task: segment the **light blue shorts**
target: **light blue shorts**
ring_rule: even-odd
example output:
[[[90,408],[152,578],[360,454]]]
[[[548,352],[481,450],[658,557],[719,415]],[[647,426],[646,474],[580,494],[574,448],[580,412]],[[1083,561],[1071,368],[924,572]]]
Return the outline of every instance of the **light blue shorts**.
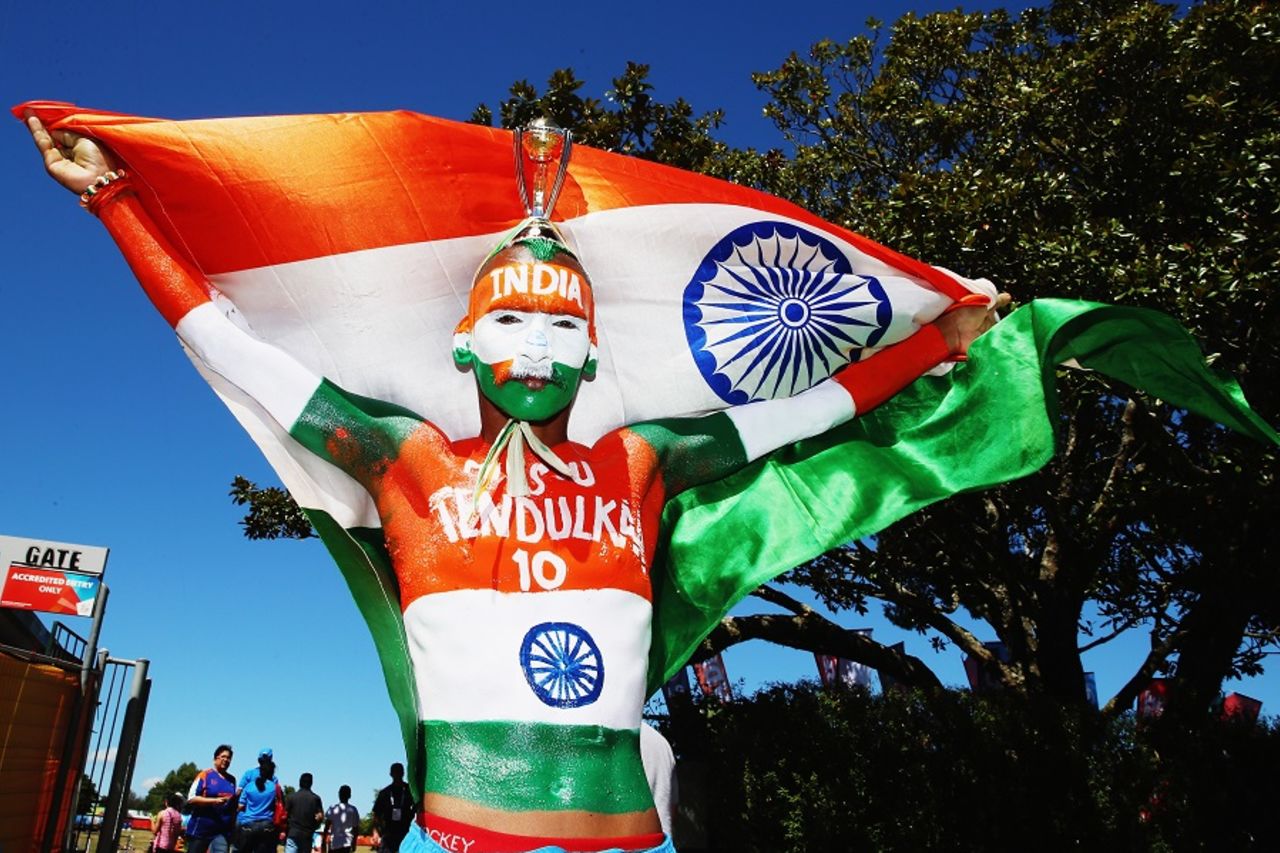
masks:
[[[414,824],[400,846],[400,853],[467,853],[460,846],[456,851],[444,847],[429,837],[421,827]],[[644,853],[677,853],[669,836],[662,844],[642,852]],[[528,853],[568,853],[563,848],[556,846],[545,846]],[[613,848],[600,853],[623,853],[620,848]]]

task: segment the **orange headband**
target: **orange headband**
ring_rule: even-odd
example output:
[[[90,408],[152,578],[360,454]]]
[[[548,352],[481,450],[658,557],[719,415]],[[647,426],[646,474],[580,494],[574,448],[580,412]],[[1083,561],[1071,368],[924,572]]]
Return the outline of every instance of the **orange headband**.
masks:
[[[468,313],[457,326],[456,333],[470,332],[479,318],[492,311],[504,309],[576,316],[587,320],[590,340],[595,345],[594,304],[590,281],[580,269],[547,261],[514,260],[490,267],[475,279],[470,295]]]

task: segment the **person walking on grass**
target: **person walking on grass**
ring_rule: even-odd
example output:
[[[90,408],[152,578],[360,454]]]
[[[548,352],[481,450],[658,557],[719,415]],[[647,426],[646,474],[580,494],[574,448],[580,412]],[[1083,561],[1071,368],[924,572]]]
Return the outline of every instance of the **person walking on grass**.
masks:
[[[286,799],[286,809],[288,814],[285,853],[310,853],[314,834],[324,817],[321,799],[311,790],[313,778],[311,773],[302,773],[299,780],[299,789],[288,795]]]

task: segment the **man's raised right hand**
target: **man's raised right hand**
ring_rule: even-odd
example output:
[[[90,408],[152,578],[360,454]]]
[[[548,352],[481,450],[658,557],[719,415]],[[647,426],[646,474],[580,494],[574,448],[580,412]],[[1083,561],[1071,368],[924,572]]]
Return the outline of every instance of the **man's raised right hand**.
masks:
[[[106,149],[90,138],[68,131],[48,131],[37,116],[28,115],[26,120],[28,128],[43,159],[46,170],[52,178],[64,187],[78,195],[82,193],[97,180],[116,168],[112,158]]]

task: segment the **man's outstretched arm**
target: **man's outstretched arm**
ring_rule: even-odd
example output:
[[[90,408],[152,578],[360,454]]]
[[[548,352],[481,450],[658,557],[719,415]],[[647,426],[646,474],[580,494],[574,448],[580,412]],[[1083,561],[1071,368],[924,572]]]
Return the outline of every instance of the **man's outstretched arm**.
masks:
[[[412,413],[352,395],[324,380],[288,354],[245,331],[225,315],[213,299],[216,291],[200,271],[170,244],[137,199],[126,176],[121,178],[110,152],[87,137],[64,131],[48,132],[36,117],[28,118],[28,126],[50,176],[76,194],[95,188],[86,205],[104,224],[148,296],[182,341],[206,366],[259,403],[276,422],[309,449],[347,471],[370,488],[379,466],[371,462],[394,454],[398,435],[421,423]]]
[[[635,424],[631,428],[658,452],[669,496],[702,483],[718,479],[779,448],[822,433],[871,410],[943,361],[964,357],[972,341],[996,321],[996,312],[1009,304],[1009,295],[1000,293],[993,305],[960,305],[905,340],[876,354],[873,358],[848,365],[826,380],[795,396],[746,404],[699,418],[666,419]]]

